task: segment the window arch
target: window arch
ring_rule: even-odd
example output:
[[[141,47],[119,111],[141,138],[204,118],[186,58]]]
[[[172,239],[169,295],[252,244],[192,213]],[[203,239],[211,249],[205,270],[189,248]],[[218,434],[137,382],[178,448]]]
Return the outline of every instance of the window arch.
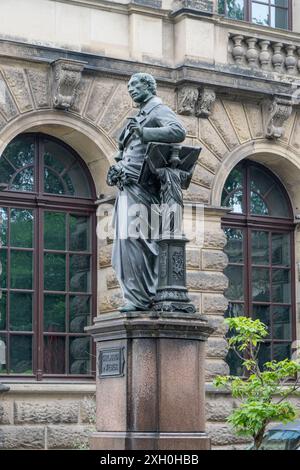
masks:
[[[295,337],[295,328],[294,255],[293,251],[294,241],[294,223],[292,207],[286,192],[278,178],[263,166],[246,159],[236,166],[227,178],[222,195],[222,205],[231,208],[232,212],[223,218],[222,225],[227,237],[227,244],[224,251],[228,254],[229,263],[225,271],[229,281],[229,286],[225,294],[229,301],[227,316],[248,315],[255,319],[259,319],[267,324],[270,334],[261,348],[260,355],[261,364],[272,359],[280,360],[291,356],[291,345]],[[233,353],[229,352],[227,359],[232,374],[243,375],[241,365]]]
[[[95,237],[95,188],[86,165],[71,148],[57,139],[46,134],[20,134],[6,147],[0,159],[0,257],[2,272],[0,278],[1,295],[0,304],[0,345],[2,361],[0,373],[11,377],[20,376],[40,379],[50,377],[92,377],[94,368],[91,339],[83,328],[90,324],[96,308],[95,289],[96,256]]]

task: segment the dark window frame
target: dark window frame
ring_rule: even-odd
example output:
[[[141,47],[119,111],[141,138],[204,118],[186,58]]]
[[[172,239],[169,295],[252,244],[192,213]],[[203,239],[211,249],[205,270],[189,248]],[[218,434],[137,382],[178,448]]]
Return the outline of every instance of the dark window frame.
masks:
[[[268,305],[271,309],[275,306],[289,306],[291,317],[291,340],[281,340],[272,338],[265,340],[271,344],[271,360],[273,357],[273,344],[286,343],[292,344],[296,339],[296,289],[295,260],[295,226],[292,206],[288,194],[281,181],[269,170],[265,166],[249,160],[244,160],[241,165],[245,170],[243,184],[243,190],[246,210],[242,214],[233,213],[229,213],[222,217],[222,229],[230,228],[243,230],[243,263],[229,263],[229,265],[243,265],[244,295],[243,300],[229,300],[229,304],[239,304],[244,305],[244,314],[249,317],[252,317],[252,313],[253,305]],[[252,230],[265,231],[269,233],[269,237],[272,237],[272,233],[290,234],[290,272],[291,296],[290,303],[278,302],[273,302],[270,294],[270,302],[252,301],[252,268],[261,266],[260,265],[252,263],[251,237]],[[271,176],[274,181],[279,185],[283,193],[289,209],[289,213],[287,218],[273,217],[261,215],[253,215],[250,211],[250,167],[259,168]],[[269,263],[262,266],[268,269],[270,277],[272,270],[278,266],[272,264],[271,253],[269,253]],[[273,322],[271,312],[270,313],[271,336],[273,333]],[[283,269],[283,266],[279,266],[278,269]],[[271,277],[270,278],[270,288],[271,286]]]
[[[225,17],[233,20],[250,22],[250,23],[258,26],[262,26],[274,29],[280,29],[286,31],[292,31],[293,27],[293,5],[292,0],[288,0],[288,7],[280,7],[275,5],[271,6],[271,0],[244,0],[244,19],[242,20],[228,16],[227,8],[228,8],[227,4],[227,0],[224,0],[224,8],[225,12],[220,14]],[[256,3],[269,6],[269,13],[272,7],[277,8],[288,11],[288,24],[287,28],[281,28],[277,26],[274,27],[270,25],[260,25],[252,21],[252,6],[253,2]]]
[[[32,330],[31,334],[33,338],[32,355],[33,375],[8,373],[0,374],[0,377],[10,381],[18,380],[27,381],[44,381],[56,379],[66,381],[73,380],[90,381],[95,379],[96,362],[95,357],[95,346],[92,341],[90,350],[92,355],[91,366],[91,374],[44,374],[43,345],[43,338],[45,334],[43,322],[43,298],[44,294],[43,277],[43,261],[44,251],[43,234],[43,220],[45,211],[51,211],[81,215],[90,217],[90,235],[91,245],[89,251],[83,253],[90,256],[91,262],[91,281],[90,292],[91,300],[91,319],[97,315],[97,253],[96,230],[96,193],[95,186],[87,166],[78,154],[69,146],[55,137],[42,133],[28,133],[18,135],[17,138],[31,134],[35,140],[35,154],[36,158],[35,169],[35,178],[36,186],[34,192],[22,192],[10,190],[5,190],[0,192],[1,207],[31,209],[35,212],[34,223],[35,224],[32,250],[34,254],[33,265],[33,301]],[[86,176],[90,191],[90,198],[66,195],[56,195],[43,192],[43,165],[41,164],[43,155],[43,139],[50,140],[63,147],[75,157],[76,161]],[[45,333],[53,336],[84,337],[89,337],[89,333],[74,333],[65,331],[60,334],[59,332]],[[7,336],[27,334],[23,331],[11,331]],[[4,334],[9,329],[7,324],[5,330],[1,330],[0,334]],[[7,358],[10,353],[9,343],[6,349]],[[66,357],[69,351],[65,348]],[[73,254],[82,254],[78,251]],[[77,295],[74,293],[68,295]]]

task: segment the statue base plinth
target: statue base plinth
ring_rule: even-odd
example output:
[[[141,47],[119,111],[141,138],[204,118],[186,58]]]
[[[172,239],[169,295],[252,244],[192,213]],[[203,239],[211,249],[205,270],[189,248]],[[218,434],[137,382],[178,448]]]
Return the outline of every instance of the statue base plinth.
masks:
[[[97,408],[96,431],[90,438],[91,449],[148,450],[201,450],[210,448],[210,441],[205,432],[205,418],[204,414],[205,402],[204,379],[205,341],[213,330],[199,314],[182,314],[175,312],[134,312],[103,314],[96,318],[95,325],[86,329],[92,334],[97,346]]]

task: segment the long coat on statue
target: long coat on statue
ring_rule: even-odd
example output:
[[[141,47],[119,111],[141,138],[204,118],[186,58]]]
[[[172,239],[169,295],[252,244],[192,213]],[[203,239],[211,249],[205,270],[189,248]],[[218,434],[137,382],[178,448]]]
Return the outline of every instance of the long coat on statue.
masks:
[[[119,164],[123,167],[126,177],[123,191],[120,191],[116,202],[114,215],[115,235],[112,257],[112,264],[122,288],[125,300],[134,305],[136,309],[145,310],[151,307],[153,297],[155,296],[158,278],[158,244],[151,236],[151,210],[152,218],[159,201],[159,195],[150,181],[149,187],[141,186],[138,182],[140,173],[145,157],[146,149],[149,142],[176,143],[182,142],[185,137],[185,131],[174,112],[161,102],[160,98],[153,96],[146,102],[142,104],[136,117],[137,121],[142,128],[142,136],[138,136],[130,131],[130,123],[126,125],[119,136],[119,147],[120,151],[118,155]],[[138,219],[141,223],[137,224]]]

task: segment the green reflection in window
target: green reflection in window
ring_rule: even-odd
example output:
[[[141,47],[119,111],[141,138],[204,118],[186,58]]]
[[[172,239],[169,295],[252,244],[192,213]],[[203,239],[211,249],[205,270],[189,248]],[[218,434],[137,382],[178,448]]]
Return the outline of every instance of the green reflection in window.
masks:
[[[229,285],[227,289],[225,294],[228,299],[232,301],[235,300],[244,300],[244,293],[243,270],[243,266],[236,266],[230,265],[225,268],[224,272],[229,280]]]
[[[276,303],[290,303],[291,299],[291,291],[290,274],[290,270],[280,269],[273,269],[272,272],[272,301]]]
[[[89,242],[89,218],[84,216],[70,215],[69,219],[70,227],[70,236],[69,247],[70,251],[87,251],[90,249]]]
[[[59,331],[63,332],[66,328],[65,324],[66,304],[65,295],[54,295],[48,294],[44,296],[44,331],[51,332]]]
[[[66,270],[65,255],[49,253],[45,253],[44,258],[44,289],[46,290],[61,291],[65,291],[66,287],[66,278],[65,274]]]
[[[227,238],[227,243],[224,249],[224,251],[227,255],[230,263],[242,263],[244,258],[243,249],[243,232],[241,229],[237,229],[226,227],[224,231]]]
[[[16,247],[22,247],[31,248],[33,245],[33,211],[26,209],[11,209],[10,216],[11,242],[11,246]]]
[[[290,266],[291,262],[290,249],[290,235],[288,234],[272,233],[272,264],[280,266]]]
[[[290,307],[286,306],[273,306],[273,338],[280,340],[291,340],[291,320]]]
[[[66,214],[59,212],[50,212],[46,211],[44,214],[44,248],[54,250],[65,250],[66,246],[65,240],[66,236]]]
[[[10,293],[10,329],[14,331],[31,331],[32,329],[32,293],[17,293],[13,292],[15,293]]]
[[[70,255],[70,291],[77,292],[90,292],[90,257],[82,255]]]
[[[27,335],[11,335],[10,340],[10,351],[11,365],[10,372],[17,374],[32,374],[32,337]]]
[[[33,257],[32,252],[24,251],[11,250],[11,288],[18,289],[32,289],[33,285]]]
[[[260,215],[269,215],[269,211],[268,207],[263,199],[259,194],[252,191],[251,190],[250,203],[250,210],[251,214]]]
[[[0,291],[0,330],[5,330],[6,328],[6,315],[7,297],[7,293],[2,291],[1,293]]]
[[[0,287],[2,288],[6,288],[7,286],[7,249],[1,248],[0,249]]]
[[[44,372],[47,374],[65,374],[66,370],[65,369],[65,338],[60,336],[54,336],[50,335],[48,336],[44,336]]]
[[[0,248],[7,245],[7,234],[8,220],[8,216],[7,209],[5,208],[0,208]]]
[[[0,374],[6,374],[7,372],[7,366],[6,368],[7,360],[7,339],[5,334],[0,334]]]

